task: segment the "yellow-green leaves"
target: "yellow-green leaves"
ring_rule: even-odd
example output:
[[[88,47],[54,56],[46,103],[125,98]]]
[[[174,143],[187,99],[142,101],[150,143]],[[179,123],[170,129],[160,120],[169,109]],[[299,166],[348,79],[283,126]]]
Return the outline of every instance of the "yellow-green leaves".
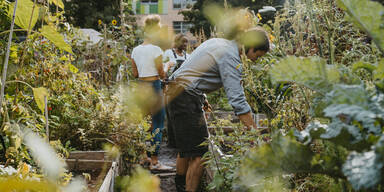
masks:
[[[67,64],[68,69],[73,73],[78,73],[79,69],[77,68],[73,65],[69,63],[70,64]]]
[[[372,75],[373,81],[374,79],[375,84],[379,89],[384,90],[384,59],[382,59],[379,63],[375,64],[373,64],[361,61],[357,62],[354,64],[353,65],[353,70],[354,72],[360,69],[364,69],[371,73]]]
[[[44,25],[40,30],[42,35],[46,38],[52,42],[59,48],[70,53],[72,53],[72,49],[70,45],[69,45],[64,41],[64,37],[59,33],[58,33],[54,27],[48,25]]]
[[[43,114],[44,112],[45,107],[44,102],[44,98],[45,96],[48,97],[48,92],[46,88],[40,87],[38,88],[33,88],[33,90],[34,98],[36,102],[38,107],[42,112]]]
[[[64,5],[62,1],[63,0],[50,0],[49,3],[51,4],[52,3],[61,8],[62,9],[64,9]]]
[[[17,177],[1,177],[0,180],[0,191],[39,191],[44,192],[57,191],[57,187],[53,184],[45,181],[32,180],[32,179],[29,180],[21,179]]]
[[[326,65],[326,61],[317,57],[305,58],[301,58],[290,56],[282,60],[272,67],[270,71],[271,77],[274,82],[294,82],[298,84],[303,85],[314,90],[326,93],[331,87],[328,86],[330,82],[335,83],[339,83],[340,75],[338,71],[335,66]]]
[[[384,55],[384,7],[380,3],[368,0],[338,0],[338,5],[348,13],[349,17],[347,18],[354,23],[360,28],[366,32],[367,32],[369,36],[373,38],[373,40]]]
[[[30,29],[33,29],[39,18],[39,13],[43,8],[42,8],[36,4],[35,7],[31,0],[19,0],[16,9],[15,24],[24,29],[28,30],[30,24]],[[53,27],[49,25],[44,25],[40,30],[41,34],[55,44],[58,48],[68,52],[72,53],[71,47],[64,41],[64,37]],[[50,3],[52,3],[63,9],[64,7],[62,0],[51,0]],[[14,2],[9,7],[8,14],[10,18],[12,17],[14,8]],[[33,11],[33,16],[32,14]],[[31,20],[31,25],[30,22]]]
[[[31,24],[30,28],[32,29],[35,25],[38,19],[39,13],[39,6],[36,5],[35,9],[33,10],[33,2],[30,0],[18,0],[17,8],[16,9],[15,24],[24,29],[28,29],[29,23],[32,16]],[[8,15],[11,19],[13,14],[14,8],[14,3],[11,3],[9,7]],[[32,14],[33,11],[33,15]]]
[[[215,4],[210,4],[212,5],[205,6],[203,11],[205,16],[207,17],[212,24],[216,27],[218,32],[224,37],[228,39],[234,39],[239,33],[244,31],[254,26],[253,15],[246,9],[225,9]]]

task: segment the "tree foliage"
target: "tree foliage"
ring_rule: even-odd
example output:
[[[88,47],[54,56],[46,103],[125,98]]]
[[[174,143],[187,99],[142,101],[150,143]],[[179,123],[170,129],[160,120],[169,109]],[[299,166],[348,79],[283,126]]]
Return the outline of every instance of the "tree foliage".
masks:
[[[181,11],[181,13],[184,17],[184,20],[193,24],[191,31],[193,33],[199,33],[202,31],[209,37],[213,28],[207,17],[201,10],[207,5],[212,4],[216,4],[220,6],[224,7],[224,0],[198,0],[190,10]],[[276,6],[280,5],[281,6],[284,2],[284,0],[260,0],[256,1],[252,0],[240,0],[242,1],[234,0],[227,0],[228,7],[246,8],[247,7],[252,10],[256,13],[264,6]]]
[[[117,20],[120,13],[120,0],[111,0],[107,1],[103,0],[72,0],[64,3],[65,7],[65,15],[70,23],[71,23],[75,26],[83,28],[92,28],[97,29],[98,24],[98,20],[100,20],[104,23],[110,23],[113,19]]]

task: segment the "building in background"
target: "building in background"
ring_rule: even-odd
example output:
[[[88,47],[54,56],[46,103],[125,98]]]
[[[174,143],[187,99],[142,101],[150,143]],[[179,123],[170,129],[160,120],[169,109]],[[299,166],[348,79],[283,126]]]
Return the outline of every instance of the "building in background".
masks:
[[[142,26],[144,21],[145,16],[149,14],[156,14],[160,15],[162,25],[165,25],[169,27],[169,30],[173,30],[176,33],[184,33],[184,34],[188,33],[191,26],[191,24],[186,23],[183,19],[183,15],[178,14],[180,10],[192,7],[197,0],[131,0],[132,7],[135,14],[136,14],[138,26]]]

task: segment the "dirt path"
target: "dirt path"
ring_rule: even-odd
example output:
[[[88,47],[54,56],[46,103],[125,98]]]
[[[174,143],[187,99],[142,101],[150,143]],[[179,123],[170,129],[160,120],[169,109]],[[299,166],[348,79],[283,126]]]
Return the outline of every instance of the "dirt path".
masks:
[[[176,169],[176,160],[177,152],[173,149],[167,147],[166,143],[162,143],[159,154],[159,158],[160,162],[166,165],[174,168],[174,170]],[[176,192],[175,183],[174,181],[175,177],[175,171],[168,171],[167,172],[155,173],[156,175],[160,177],[161,181],[161,188],[162,192]]]

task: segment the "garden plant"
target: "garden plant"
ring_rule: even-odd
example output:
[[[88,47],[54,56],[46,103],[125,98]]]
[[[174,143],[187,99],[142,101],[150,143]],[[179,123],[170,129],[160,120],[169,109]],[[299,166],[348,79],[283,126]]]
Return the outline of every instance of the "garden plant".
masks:
[[[202,191],[383,191],[384,179],[384,6],[382,1],[360,0],[294,0],[280,1],[244,1],[199,1],[190,9],[181,11],[187,21],[192,21],[197,25],[192,29],[200,43],[210,37],[237,38],[236,34],[255,26],[263,26],[269,35],[272,50],[254,63],[242,55],[243,86],[253,113],[266,115],[256,124],[267,129],[244,129],[242,124],[228,118],[220,119],[211,114],[211,135],[204,145],[209,145],[210,151],[204,155],[206,168],[213,177],[203,182]],[[76,4],[84,5],[89,1],[75,2],[57,0],[0,0],[0,61],[2,72],[0,100],[0,191],[86,191],[89,174],[77,175],[68,171],[64,161],[73,150],[107,150],[108,154],[121,159],[122,176],[117,178],[115,191],[159,191],[160,179],[139,166],[146,157],[145,153],[152,150],[145,142],[151,139],[148,111],[153,103],[153,93],[138,84],[131,73],[130,52],[141,40],[142,34],[132,15],[131,0],[111,1],[109,8],[119,7],[112,11],[101,14],[85,23],[74,16],[79,14]],[[227,111],[233,110],[225,97],[224,89],[207,96],[214,110]],[[87,40],[81,30],[66,21],[96,28],[103,38],[97,44]],[[278,7],[273,18],[265,17],[256,11],[264,5],[273,5]],[[168,37],[164,37],[159,44],[165,48],[168,44]],[[248,5],[248,9],[235,8]],[[223,130],[230,126],[231,132]]]

